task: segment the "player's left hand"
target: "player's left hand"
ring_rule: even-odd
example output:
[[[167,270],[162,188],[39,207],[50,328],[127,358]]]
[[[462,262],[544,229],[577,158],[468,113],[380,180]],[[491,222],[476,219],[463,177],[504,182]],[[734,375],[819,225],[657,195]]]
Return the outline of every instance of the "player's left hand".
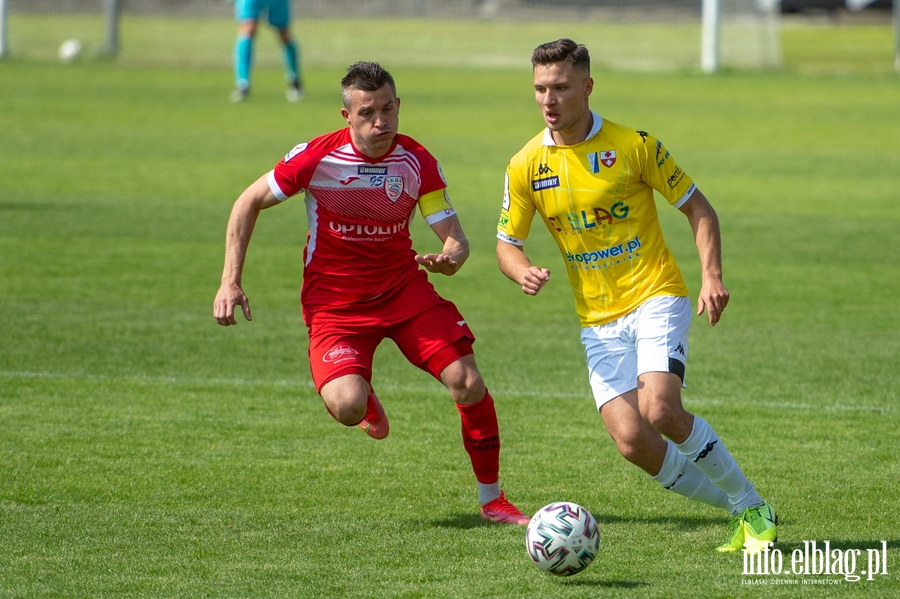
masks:
[[[460,267],[459,263],[447,254],[428,254],[424,255],[415,255],[416,262],[421,265],[430,272],[449,276],[454,274],[458,271]]]
[[[236,325],[235,310],[236,306],[241,306],[244,316],[247,321],[251,321],[252,319],[249,300],[239,285],[232,283],[223,283],[218,292],[214,301],[214,317],[219,325],[226,326]]]
[[[722,313],[727,305],[730,298],[730,293],[723,283],[719,280],[715,281],[704,281],[698,299],[698,306],[697,315],[701,316],[706,310],[710,324],[713,326],[720,320]]]

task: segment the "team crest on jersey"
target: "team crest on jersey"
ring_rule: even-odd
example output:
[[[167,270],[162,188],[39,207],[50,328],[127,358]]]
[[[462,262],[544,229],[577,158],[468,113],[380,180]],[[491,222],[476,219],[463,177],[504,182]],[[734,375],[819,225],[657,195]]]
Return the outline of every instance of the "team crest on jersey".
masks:
[[[297,155],[302,152],[308,147],[308,143],[302,143],[295,146],[289,153],[284,156],[284,162],[288,162]]]
[[[400,176],[390,176],[385,177],[384,188],[386,195],[392,202],[396,202],[401,197],[404,186],[403,178]]]
[[[600,161],[605,167],[610,168],[616,163],[616,150],[609,150],[607,151],[600,152]]]

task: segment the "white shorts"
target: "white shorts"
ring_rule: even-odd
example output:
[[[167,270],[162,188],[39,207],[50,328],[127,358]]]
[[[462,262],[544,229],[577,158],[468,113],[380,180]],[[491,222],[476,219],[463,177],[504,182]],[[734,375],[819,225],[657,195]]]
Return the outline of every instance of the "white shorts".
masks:
[[[647,372],[671,372],[679,375],[683,384],[688,350],[688,335],[691,319],[691,304],[687,297],[662,296],[647,300],[636,309],[615,321],[603,325],[583,328],[581,338],[587,359],[589,379],[598,410],[607,402],[637,387],[637,376]]]

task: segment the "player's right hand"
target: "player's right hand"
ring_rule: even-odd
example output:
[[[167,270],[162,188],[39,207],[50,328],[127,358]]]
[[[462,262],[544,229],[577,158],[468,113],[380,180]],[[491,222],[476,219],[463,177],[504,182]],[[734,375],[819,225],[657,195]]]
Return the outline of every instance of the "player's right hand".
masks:
[[[543,287],[549,281],[550,275],[550,270],[534,266],[530,266],[524,275],[521,288],[524,293],[533,296],[537,295]]]
[[[248,298],[239,285],[227,284],[223,283],[218,292],[214,301],[214,317],[217,323],[223,326],[237,325],[234,313],[236,305],[241,306],[245,318],[248,322],[252,320]]]

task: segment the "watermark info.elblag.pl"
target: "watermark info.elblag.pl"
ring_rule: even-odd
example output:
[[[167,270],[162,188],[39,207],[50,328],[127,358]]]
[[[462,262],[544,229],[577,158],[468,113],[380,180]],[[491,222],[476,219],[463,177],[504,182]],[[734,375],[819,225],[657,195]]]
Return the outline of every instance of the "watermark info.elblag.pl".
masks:
[[[862,549],[858,548],[832,548],[830,541],[802,541],[802,545],[787,554],[769,544],[757,553],[743,549],[743,567],[741,584],[752,585],[778,585],[795,584],[818,585],[834,585],[848,582],[873,581],[888,574],[887,551],[887,541],[880,541],[880,547]]]

